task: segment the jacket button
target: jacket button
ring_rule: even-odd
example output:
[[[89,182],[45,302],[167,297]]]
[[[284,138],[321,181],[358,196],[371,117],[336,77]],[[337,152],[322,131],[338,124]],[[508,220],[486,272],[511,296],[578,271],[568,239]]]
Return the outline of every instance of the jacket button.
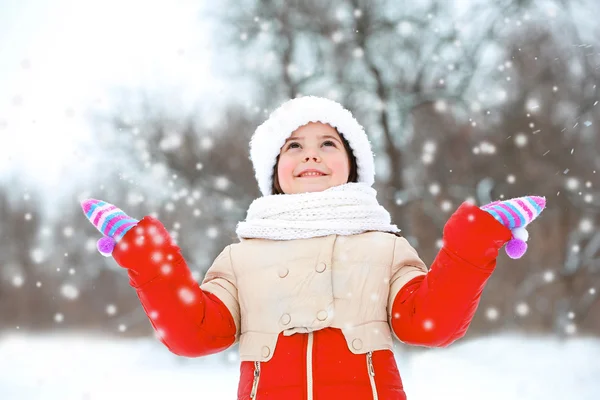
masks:
[[[320,273],[324,272],[326,268],[326,264],[323,262],[321,262],[317,264],[316,269],[317,272]]]
[[[262,356],[263,358],[267,358],[270,354],[270,348],[267,346],[263,346],[262,349]]]
[[[289,271],[288,268],[284,267],[280,267],[278,271],[278,274],[280,278],[283,278],[287,276]]]
[[[291,320],[291,319],[290,315],[286,313],[287,314],[283,314],[281,318],[281,323],[285,325],[289,324]]]
[[[355,350],[359,350],[362,349],[363,345],[362,340],[358,338],[357,338],[352,341],[352,346]]]
[[[325,321],[323,320],[327,319],[328,315],[327,311],[323,310],[322,310],[318,312],[317,317],[320,321]]]

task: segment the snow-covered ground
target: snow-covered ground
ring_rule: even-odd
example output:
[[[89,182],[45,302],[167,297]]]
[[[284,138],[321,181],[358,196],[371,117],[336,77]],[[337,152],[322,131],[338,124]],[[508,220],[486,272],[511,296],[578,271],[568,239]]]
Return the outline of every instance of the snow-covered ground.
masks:
[[[239,374],[238,360],[219,354],[197,359],[188,359],[173,355],[155,339],[121,340],[82,336],[38,336],[14,335],[0,337],[0,400],[13,400],[128,399],[235,399]],[[600,339],[577,338],[561,341],[551,338],[502,335],[458,342],[448,348],[406,353],[398,352],[396,356],[409,400],[470,399],[503,400],[550,400],[557,399],[600,400]]]

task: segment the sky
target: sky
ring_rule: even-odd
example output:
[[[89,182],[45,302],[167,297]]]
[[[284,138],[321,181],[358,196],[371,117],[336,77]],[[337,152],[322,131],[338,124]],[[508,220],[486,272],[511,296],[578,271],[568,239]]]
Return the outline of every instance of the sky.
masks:
[[[60,185],[65,176],[70,176],[72,170],[80,167],[82,144],[93,145],[93,130],[85,114],[91,109],[101,110],[110,107],[114,88],[140,88],[158,95],[165,93],[176,96],[175,103],[180,107],[193,106],[197,98],[208,97],[214,99],[225,90],[224,80],[215,76],[211,61],[211,49],[208,23],[202,20],[202,1],[168,0],[138,1],[40,0],[0,0],[0,144],[0,177],[14,171],[21,180],[50,188]]]

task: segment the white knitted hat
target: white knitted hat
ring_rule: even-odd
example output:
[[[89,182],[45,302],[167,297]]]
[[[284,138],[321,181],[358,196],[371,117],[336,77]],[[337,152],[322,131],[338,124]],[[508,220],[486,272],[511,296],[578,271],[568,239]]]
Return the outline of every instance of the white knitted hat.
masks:
[[[298,128],[311,122],[319,122],[326,123],[337,129],[349,143],[357,162],[358,181],[373,186],[375,176],[374,157],[369,140],[362,127],[349,111],[340,104],[329,99],[312,96],[306,96],[288,100],[272,112],[268,119],[257,128],[250,141],[250,158],[253,164],[258,185],[263,196],[271,195],[273,172],[281,147],[285,144],[286,139]]]

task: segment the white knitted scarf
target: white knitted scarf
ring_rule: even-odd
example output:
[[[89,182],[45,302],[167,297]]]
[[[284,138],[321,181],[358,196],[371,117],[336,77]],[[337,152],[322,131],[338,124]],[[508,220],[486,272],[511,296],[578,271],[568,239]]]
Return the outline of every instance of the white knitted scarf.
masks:
[[[390,224],[391,218],[386,209],[377,202],[375,189],[364,183],[348,183],[332,187],[323,191],[297,194],[284,194],[263,196],[253,201],[248,210],[246,220],[238,223],[236,233],[240,239],[258,238],[274,240],[290,240],[326,236],[331,234],[346,235],[352,235],[370,231],[399,232],[398,226]]]

